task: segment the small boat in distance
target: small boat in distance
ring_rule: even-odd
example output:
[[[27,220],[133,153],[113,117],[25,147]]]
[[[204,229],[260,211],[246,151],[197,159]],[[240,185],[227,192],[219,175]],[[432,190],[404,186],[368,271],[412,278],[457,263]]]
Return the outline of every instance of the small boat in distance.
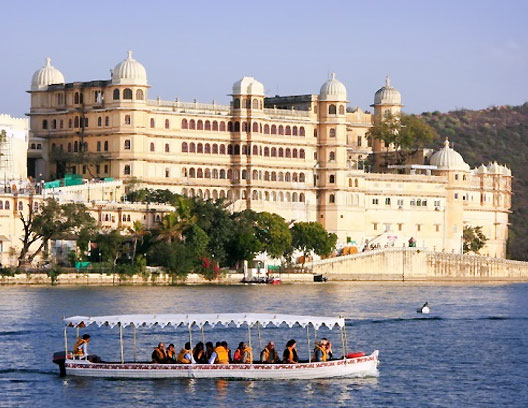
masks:
[[[430,313],[430,309],[428,303],[429,302],[425,302],[425,303],[422,307],[417,310],[417,313],[425,314],[429,314]]]
[[[163,314],[161,315],[126,315],[93,317],[77,316],[64,319],[64,332],[65,348],[63,352],[55,353],[53,362],[59,365],[62,375],[115,378],[216,378],[239,379],[311,379],[341,377],[361,377],[378,376],[378,350],[368,355],[361,353],[348,353],[344,318],[262,314]],[[276,364],[253,363],[249,364],[160,364],[136,361],[136,328],[186,327],[189,334],[189,341],[192,345],[192,328],[197,327],[201,329],[202,340],[205,344],[204,325],[217,326],[247,326],[249,345],[251,349],[251,328],[257,327],[260,347],[260,329],[269,326],[277,327],[284,325],[290,327],[299,326],[306,328],[307,338],[308,360],[293,364],[280,363]],[[98,357],[93,358],[89,356],[78,359],[68,350],[68,328],[83,329],[92,325],[111,327],[119,327],[121,358],[119,362],[104,362]],[[324,325],[330,329],[337,327],[341,330],[343,353],[341,358],[318,362],[311,361],[312,349],[309,332],[310,325],[315,331]],[[125,361],[123,339],[123,330],[128,327],[132,328],[134,361]]]

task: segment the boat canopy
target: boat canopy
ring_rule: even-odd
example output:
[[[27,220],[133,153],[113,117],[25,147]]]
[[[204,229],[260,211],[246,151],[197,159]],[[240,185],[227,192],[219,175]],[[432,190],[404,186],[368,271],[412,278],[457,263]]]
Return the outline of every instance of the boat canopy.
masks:
[[[151,315],[147,314],[129,315],[99,316],[75,316],[63,319],[66,327],[85,327],[94,323],[99,327],[105,325],[112,328],[119,325],[123,327],[131,326],[138,327],[143,326],[147,327],[158,326],[162,327],[171,326],[175,327],[182,326],[188,327],[197,326],[201,328],[207,324],[214,327],[219,324],[225,326],[233,324],[239,327],[245,324],[251,327],[258,324],[263,327],[270,325],[278,326],[285,324],[292,328],[295,325],[299,325],[303,328],[311,324],[316,330],[323,325],[331,329],[335,326],[344,327],[345,323],[345,319],[341,317],[319,317],[278,314],[248,314],[227,313],[223,314],[165,314]]]

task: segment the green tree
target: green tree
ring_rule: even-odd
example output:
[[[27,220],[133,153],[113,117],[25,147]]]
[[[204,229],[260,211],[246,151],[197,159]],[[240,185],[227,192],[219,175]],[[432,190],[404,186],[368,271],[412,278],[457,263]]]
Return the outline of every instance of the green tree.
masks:
[[[209,240],[209,238],[205,232],[197,224],[193,224],[185,231],[184,235],[184,239],[185,245],[192,254],[197,258],[202,257],[206,255],[206,250]]]
[[[231,234],[231,239],[228,245],[228,263],[232,266],[239,266],[241,262],[253,260],[258,253],[262,251],[262,245],[256,236],[257,231],[256,227],[257,213],[251,210],[244,210],[244,211],[233,214],[232,218],[234,222],[234,228]]]
[[[127,251],[127,236],[122,235],[120,231],[116,229],[112,229],[112,230],[99,233],[94,240],[98,250],[92,250],[91,259],[94,261],[109,262],[115,267],[119,258]]]
[[[482,232],[482,227],[480,226],[473,227],[469,226],[464,226],[463,233],[463,253],[473,252],[478,254],[479,250],[484,247],[488,239]]]
[[[335,234],[327,232],[322,225],[316,222],[298,222],[293,225],[291,229],[293,247],[303,253],[303,269],[306,258],[313,252],[320,256],[328,256],[335,247],[337,241],[337,237]]]
[[[184,231],[196,222],[196,216],[192,215],[189,201],[183,197],[178,196],[174,204],[176,208],[175,211],[164,216],[160,223],[157,236],[158,240],[162,240],[171,243],[174,241],[182,241]]]
[[[137,247],[138,241],[140,239],[142,243],[145,236],[151,233],[148,229],[145,228],[144,224],[140,221],[136,220],[133,224],[128,230],[132,237],[133,241],[132,263],[134,262],[136,257]]]
[[[288,226],[284,219],[279,215],[266,212],[257,213],[256,226],[256,236],[261,244],[261,249],[267,253],[267,255],[275,259],[280,258],[292,247],[292,236]]]
[[[46,199],[37,211],[35,210],[32,200],[28,203],[28,212],[20,211],[20,218],[23,225],[24,233],[21,239],[22,243],[22,248],[19,257],[19,264],[31,263],[34,258],[42,251],[47,243],[50,239],[65,236],[77,238],[83,232],[89,235],[89,231],[95,230],[95,221],[89,214],[85,206],[77,203],[59,204],[55,199]],[[35,250],[31,250],[33,244],[38,244]]]
[[[182,242],[174,242],[170,243],[166,242],[160,242],[151,248],[148,254],[148,260],[150,265],[159,266],[163,267],[172,277],[174,283],[179,279],[183,279],[197,267],[197,258]]]

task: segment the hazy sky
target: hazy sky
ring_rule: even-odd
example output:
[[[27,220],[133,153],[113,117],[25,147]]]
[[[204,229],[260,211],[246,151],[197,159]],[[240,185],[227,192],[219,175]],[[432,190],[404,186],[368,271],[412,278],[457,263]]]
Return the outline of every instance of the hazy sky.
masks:
[[[68,82],[110,78],[109,70],[125,57],[128,49],[134,50],[134,57],[146,67],[150,85],[149,98],[213,101],[227,104],[232,83],[244,75],[254,76],[264,84],[268,95],[316,93],[331,71],[347,86],[350,105],[368,109],[376,90],[383,85],[386,73],[390,75],[394,86],[401,91],[406,112],[445,111],[463,107],[474,109],[503,104],[522,104],[528,100],[528,1],[490,1],[480,0],[404,1],[287,1],[145,1],[16,1],[0,0],[0,91],[0,112],[20,116],[29,111],[29,88],[32,75],[49,56]]]

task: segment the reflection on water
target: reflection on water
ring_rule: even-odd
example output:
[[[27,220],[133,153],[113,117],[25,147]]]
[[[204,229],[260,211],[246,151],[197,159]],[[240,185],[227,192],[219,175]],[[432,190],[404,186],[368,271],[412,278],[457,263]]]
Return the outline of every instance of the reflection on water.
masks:
[[[528,406],[528,357],[525,351],[528,340],[528,285],[481,285],[397,283],[330,283],[318,285],[248,286],[230,287],[203,286],[189,287],[51,288],[0,287],[0,406],[26,407],[46,406],[77,407],[113,406],[142,407],[179,405],[183,399],[188,407],[219,406],[303,407],[340,406],[481,406],[485,405]],[[113,380],[82,378],[58,379],[57,367],[50,362],[52,353],[63,348],[61,317],[65,316],[137,313],[208,313],[213,312],[263,312],[344,316],[350,319],[347,323],[349,351],[365,351],[380,350],[380,374],[379,378],[300,381],[240,381],[183,379],[175,380]],[[189,339],[187,329],[166,328],[153,330],[137,328],[137,355],[139,361],[148,361],[153,348],[160,341],[180,347]],[[119,330],[114,328],[90,326],[80,332],[91,334],[90,352],[101,355],[105,360],[119,360]],[[308,355],[305,329],[268,328],[262,330],[262,345],[273,339],[280,354],[288,338],[296,338],[301,359]],[[227,341],[233,349],[240,341],[248,341],[247,328],[205,328],[205,341]],[[335,354],[342,354],[340,332],[321,328],[316,337],[327,337],[332,342]],[[133,358],[133,331],[128,327],[124,332],[126,359]],[[428,317],[416,315],[416,309],[426,301],[430,303],[433,312]],[[253,330],[252,339],[255,355],[259,352],[257,331]],[[201,332],[197,328],[192,334],[194,342],[201,340]],[[76,330],[69,330],[69,343],[73,344]],[[317,335],[310,330],[311,346]]]

